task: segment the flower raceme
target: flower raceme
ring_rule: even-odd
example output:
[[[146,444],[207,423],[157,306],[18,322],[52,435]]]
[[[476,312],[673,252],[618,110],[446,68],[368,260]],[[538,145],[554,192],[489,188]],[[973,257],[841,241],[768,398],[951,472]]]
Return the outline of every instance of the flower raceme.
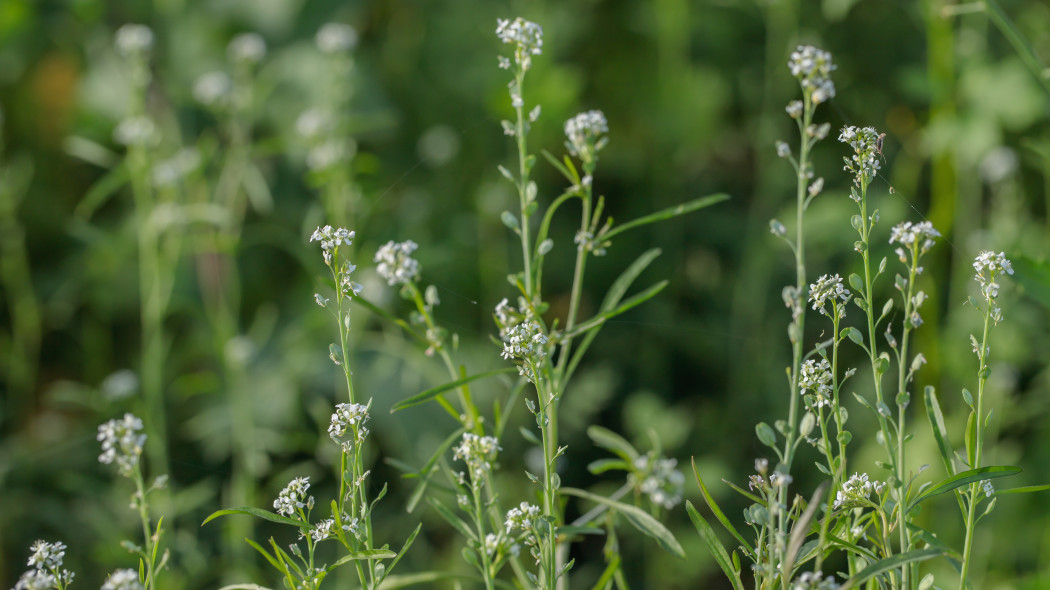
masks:
[[[791,73],[799,80],[803,90],[814,104],[819,104],[835,97],[835,87],[829,75],[837,68],[832,62],[832,57],[830,53],[812,46],[804,46],[800,45],[791,55],[788,63]]]

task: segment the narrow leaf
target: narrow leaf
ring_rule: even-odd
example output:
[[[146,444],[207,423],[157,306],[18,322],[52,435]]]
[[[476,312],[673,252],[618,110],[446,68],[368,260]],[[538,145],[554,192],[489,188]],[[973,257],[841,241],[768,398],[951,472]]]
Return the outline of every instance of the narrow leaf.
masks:
[[[566,337],[575,337],[582,333],[599,326],[607,321],[607,320],[622,314],[631,309],[652,298],[665,288],[670,283],[666,279],[653,285],[641,292],[629,298],[613,310],[607,311],[599,314],[577,325],[570,331],[566,333]]]
[[[586,499],[598,503],[603,504],[625,516],[630,523],[640,531],[656,540],[659,545],[669,552],[679,557],[685,558],[684,551],[671,532],[651,515],[638,507],[622,503],[581,489],[567,487],[561,489],[561,493]]]
[[[1029,486],[1007,489],[997,490],[993,494],[995,495],[1025,493],[1031,493],[1050,490],[1050,484]]]
[[[625,231],[659,221],[683,215],[718,203],[730,199],[728,194],[720,193],[703,197],[647,215],[614,227],[602,237],[607,240]]]
[[[479,541],[475,532],[461,519],[436,500],[428,497],[428,503],[451,525],[467,538],[475,541]]]
[[[706,503],[716,518],[730,534],[734,536],[749,553],[754,554],[753,548],[735,528],[717,504],[711,495],[699,474],[694,457],[692,461],[693,472]]]
[[[953,476],[954,472],[952,464],[952,449],[948,442],[948,438],[943,415],[933,386],[927,386],[924,391],[924,396],[927,413],[940,454],[948,474]]]
[[[253,507],[239,507],[216,511],[210,515],[203,521],[201,526],[220,516],[239,514],[243,514],[255,516],[272,522],[294,526],[298,528],[310,528],[310,525],[301,521],[279,515],[269,511]]]
[[[898,554],[888,558],[880,560],[866,567],[844,583],[838,590],[848,590],[866,582],[870,579],[881,573],[897,569],[909,563],[927,560],[942,555],[942,550],[929,548],[928,549],[916,550]]]
[[[458,388],[470,382],[496,375],[517,372],[516,367],[506,367],[472,375],[434,388],[429,389],[393,405],[391,413],[417,405],[424,403],[444,393]]]
[[[347,554],[328,567],[328,572],[351,561],[377,559],[388,559],[396,557],[398,555],[392,551],[384,549],[363,549]]]
[[[696,529],[735,590],[744,590],[744,586],[732,564],[727,551],[718,539],[710,525],[705,521],[690,501],[686,501],[686,507],[689,515]]]
[[[624,438],[620,435],[610,430],[600,426],[594,425],[587,428],[587,436],[598,446],[610,451],[619,456],[626,461],[632,462],[638,458],[639,454],[637,450]]]
[[[441,443],[427,462],[417,473],[421,480],[411,494],[406,510],[410,513],[414,511],[419,502],[423,497],[432,476],[435,471],[433,467],[438,460],[461,436],[463,432],[463,427],[455,431]]]
[[[911,504],[909,511],[923,501],[931,497],[945,493],[974,482],[1015,475],[1023,470],[1018,466],[988,466],[959,473],[940,482],[919,495]]]

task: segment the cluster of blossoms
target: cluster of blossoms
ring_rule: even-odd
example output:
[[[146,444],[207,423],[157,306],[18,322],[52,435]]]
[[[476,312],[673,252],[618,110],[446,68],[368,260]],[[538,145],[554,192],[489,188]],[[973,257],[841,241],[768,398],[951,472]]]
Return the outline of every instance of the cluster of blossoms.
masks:
[[[815,398],[814,407],[830,406],[833,393],[833,377],[830,364],[827,359],[815,360],[811,359],[802,364],[799,380],[800,393],[804,395],[811,391]]]
[[[825,578],[820,570],[813,572],[804,572],[792,583],[791,590],[836,590],[841,587],[836,581],[834,575],[829,575]]]
[[[143,590],[143,586],[139,579],[138,573],[132,569],[118,569],[110,574],[102,586],[100,590]]]
[[[749,476],[749,490],[765,492],[778,487],[790,485],[793,481],[792,476],[775,471],[769,475],[768,480],[765,477],[769,469],[769,464],[768,459],[762,458],[755,459],[755,466],[756,474]]]
[[[115,45],[118,53],[127,58],[140,57],[146,55],[151,51],[154,41],[154,37],[151,29],[145,25],[135,24],[125,24],[115,33]]]
[[[989,305],[993,320],[997,323],[1002,319],[1001,309],[996,302],[1000,286],[996,281],[997,276],[1002,272],[1012,275],[1014,271],[1010,260],[1006,258],[1003,252],[997,254],[991,251],[982,251],[975,259],[973,265],[976,272],[975,279],[981,287],[981,293]]]
[[[515,45],[514,61],[523,72],[531,67],[531,56],[542,54],[543,37],[542,26],[519,17],[512,21],[504,19],[497,19],[497,25],[496,34],[503,43]],[[504,69],[510,69],[510,60],[500,55],[499,61],[500,67]]]
[[[26,564],[31,568],[23,573],[16,584],[13,590],[49,590],[53,588],[64,589],[73,581],[76,574],[62,567],[66,549],[65,545],[60,542],[50,543],[39,539],[31,547],[32,552]]]
[[[410,256],[419,246],[414,242],[409,240],[404,242],[396,242],[390,241],[378,249],[373,260],[377,265],[376,269],[380,276],[385,279],[390,286],[409,283],[417,277],[420,271],[419,262]]]
[[[891,228],[890,244],[898,243],[907,248],[913,258],[912,262],[917,263],[918,257],[925,255],[935,243],[934,239],[942,236],[934,227],[931,222],[927,221],[916,223],[905,221]],[[895,252],[902,263],[908,263],[909,261],[904,248],[898,247]],[[916,267],[917,274],[921,274],[923,267]]]
[[[600,110],[585,111],[566,121],[564,128],[565,134],[567,138],[566,147],[572,155],[578,157],[585,165],[595,162],[597,152],[607,144],[608,140],[607,134],[609,130],[605,116]]]
[[[519,324],[525,318],[515,308],[510,305],[507,298],[503,298],[496,306],[494,312],[494,318],[500,331],[500,339],[506,341],[510,336],[511,330]]]
[[[120,474],[127,477],[131,477],[137,467],[147,436],[142,432],[143,426],[141,419],[127,412],[122,419],[113,419],[100,425],[98,429],[97,440],[101,442],[102,453],[99,457],[99,461],[104,464],[116,463]]]
[[[836,69],[829,52],[810,46],[799,46],[791,55],[788,64],[792,75],[798,79],[805,94],[811,99],[814,104],[819,104],[835,97],[835,88],[830,76],[831,72]]]
[[[307,492],[310,486],[309,477],[298,477],[294,479],[280,492],[278,497],[273,503],[275,511],[282,516],[291,517],[304,507],[308,510],[312,509],[314,502],[313,496],[308,496]]]
[[[666,509],[671,509],[681,502],[684,486],[684,476],[681,471],[676,469],[677,460],[673,458],[660,458],[650,455],[637,457],[634,463],[635,471],[628,475],[628,483],[640,492],[646,495],[652,503],[661,506]]]
[[[341,23],[325,23],[318,31],[315,36],[315,42],[318,48],[322,53],[329,54],[338,54],[347,53],[356,48],[358,41],[358,34],[356,30],[349,25]]]
[[[875,178],[881,166],[878,131],[871,127],[860,128],[853,126],[848,126],[843,128],[838,138],[840,142],[849,144],[855,153],[851,158],[844,158],[845,163],[844,170],[854,175],[854,183],[858,186],[865,185]],[[850,197],[859,202],[860,196],[852,192]]]
[[[337,524],[335,518],[330,518],[319,521],[309,533],[314,542],[319,542],[334,537]],[[351,517],[344,512],[340,516],[343,531],[352,535],[358,538],[362,531],[359,519]]]
[[[341,403],[336,405],[335,411],[331,416],[328,433],[332,440],[341,445],[344,453],[349,453],[355,445],[361,445],[369,432],[365,425],[369,418],[368,405]],[[348,438],[348,431],[352,432]]]
[[[340,245],[350,246],[356,234],[355,232],[344,228],[334,228],[327,224],[326,226],[317,228],[311,236],[310,242],[316,241],[320,241],[326,264],[331,264],[333,255],[337,250]]]
[[[481,436],[469,432],[463,434],[461,442],[454,450],[454,459],[463,460],[468,466],[472,481],[479,482],[491,469],[491,465],[500,449],[497,438],[489,436]]]
[[[233,38],[227,47],[227,55],[231,62],[240,65],[254,65],[262,61],[265,57],[267,51],[267,47],[263,38],[256,33],[242,33]]]
[[[850,299],[850,291],[843,286],[841,277],[836,273],[835,275],[823,275],[814,283],[809,286],[809,294],[813,309],[829,317],[833,314],[832,310],[837,309],[838,319],[844,318],[846,313],[844,304]],[[832,305],[828,310],[828,303]]]
[[[884,488],[885,483],[877,481],[871,482],[867,473],[863,474],[855,473],[842,485],[842,489],[837,492],[834,508],[845,507],[851,507],[865,504],[872,493],[881,494]]]
[[[537,377],[534,371],[534,366],[540,363],[547,355],[548,338],[542,331],[541,325],[536,321],[525,320],[508,330],[508,337],[504,339],[503,358],[522,361],[519,367],[519,373],[533,383],[537,383]]]
[[[518,530],[527,532],[533,529],[535,520],[539,517],[540,513],[539,507],[522,501],[519,506],[510,509],[507,513],[505,523],[505,527],[508,532],[512,532]]]

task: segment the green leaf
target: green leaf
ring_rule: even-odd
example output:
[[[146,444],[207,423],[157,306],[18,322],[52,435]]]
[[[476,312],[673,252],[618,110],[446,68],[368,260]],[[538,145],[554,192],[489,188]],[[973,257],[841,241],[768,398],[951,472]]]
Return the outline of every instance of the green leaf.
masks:
[[[568,536],[587,535],[594,535],[601,536],[605,534],[605,531],[601,528],[585,526],[564,526],[556,528],[556,534]]]
[[[596,445],[612,452],[626,461],[632,462],[638,458],[639,453],[628,441],[618,434],[601,426],[593,425],[587,428],[587,435]]]
[[[1027,486],[1015,488],[998,490],[994,491],[994,495],[1025,493],[1031,493],[1050,490],[1050,484],[1045,484],[1043,485]]]
[[[398,555],[392,551],[384,549],[365,549],[350,553],[342,557],[326,569],[330,571],[340,566],[352,561],[378,559],[391,559]]]
[[[631,471],[631,465],[620,459],[607,458],[596,460],[588,464],[587,468],[590,473],[595,475],[614,470]]]
[[[451,434],[441,443],[427,462],[417,473],[421,480],[410,496],[406,511],[410,513],[414,511],[425,492],[432,476],[436,472],[434,466],[438,460],[461,436],[464,430],[463,428],[459,428]]]
[[[307,529],[311,528],[311,525],[295,519],[284,517],[269,511],[253,507],[239,507],[216,511],[210,515],[203,521],[201,527],[212,520],[221,516],[240,514],[255,516],[271,522],[295,526],[296,528]]]
[[[451,525],[455,528],[468,539],[478,541],[476,533],[461,519],[436,500],[432,498],[427,498],[429,504]]]
[[[801,548],[810,528],[809,524],[816,512],[821,507],[820,501],[825,491],[830,484],[826,480],[814,492],[806,508],[794,525],[791,531],[788,544],[786,561],[783,565],[785,571],[790,575],[794,569],[795,562]]]
[[[619,225],[613,228],[602,237],[607,240],[625,231],[648,224],[686,214],[718,203],[730,199],[728,194],[720,193],[703,197],[675,206],[653,213]]]
[[[863,337],[862,333],[856,328],[851,326],[845,329],[846,334],[849,339],[853,342],[863,347],[864,346]]]
[[[776,448],[776,436],[774,430],[766,422],[759,422],[755,428],[756,434],[761,442],[767,446],[772,448]]]
[[[711,495],[699,474],[694,457],[692,461],[693,472],[706,503],[716,518],[730,534],[740,542],[742,546],[746,548],[749,553],[754,554],[754,549],[735,528],[717,504]]]
[[[567,487],[560,489],[561,493],[582,498],[605,505],[626,517],[628,521],[640,531],[656,540],[659,545],[669,552],[679,557],[685,558],[684,551],[671,532],[651,515],[638,507],[622,503],[581,489]]]
[[[461,387],[466,384],[481,379],[500,374],[513,373],[518,371],[515,367],[507,367],[473,375],[433,388],[429,389],[393,405],[391,413],[427,402],[444,393]]]
[[[607,320],[622,314],[631,309],[652,298],[665,288],[670,283],[666,279],[653,285],[639,293],[629,298],[613,310],[603,312],[575,326],[571,331],[567,331],[564,336],[570,338],[580,335],[582,333],[604,324]]]
[[[685,502],[687,511],[696,529],[735,590],[744,590],[744,586],[732,564],[727,551],[718,539],[710,525],[705,521],[689,500]]]
[[[1023,471],[1019,466],[989,466],[961,472],[938,483],[925,491],[916,498],[909,507],[909,511],[917,505],[928,498],[948,492],[971,483],[1014,475]]]
[[[287,573],[275,557],[270,554],[267,550],[253,540],[245,538],[245,541],[265,558],[272,566],[283,574]]]
[[[839,590],[848,590],[866,582],[870,579],[881,573],[897,569],[906,564],[930,559],[943,555],[942,550],[929,548],[928,549],[916,550],[898,554],[888,558],[880,560],[866,567],[844,583]]]
[[[924,392],[924,396],[927,413],[940,454],[946,468],[946,472],[950,475],[954,474],[952,462],[953,451],[949,443],[943,416],[935,391],[934,386],[926,386]]]
[[[393,575],[385,578],[379,586],[379,590],[391,590],[425,584],[429,587],[435,587],[435,582],[450,580],[472,581],[479,584],[483,581],[476,576],[436,571],[428,571],[402,575]],[[514,587],[504,582],[496,580],[496,585],[503,588],[513,589]]]
[[[570,184],[574,185],[578,185],[581,181],[574,168],[570,169],[568,166],[572,166],[571,160],[567,160],[568,167],[546,150],[541,150],[541,153],[548,162],[563,175]]]
[[[603,572],[597,581],[592,587],[592,590],[605,590],[610,587],[615,573],[619,570],[621,559],[618,554],[613,554],[612,558]]]
[[[90,219],[97,210],[129,181],[130,175],[127,166],[122,163],[112,169],[105,174],[89,188],[74,210],[74,215],[84,220]]]

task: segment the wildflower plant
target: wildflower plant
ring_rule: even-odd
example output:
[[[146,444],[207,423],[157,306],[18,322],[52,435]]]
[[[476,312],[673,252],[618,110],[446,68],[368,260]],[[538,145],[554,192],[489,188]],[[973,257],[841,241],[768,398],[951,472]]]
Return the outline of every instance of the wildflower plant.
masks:
[[[67,547],[63,542],[50,542],[38,540],[31,547],[32,552],[27,562],[28,568],[19,578],[13,590],[66,590],[75,578],[75,573],[63,567],[64,558]]]
[[[810,156],[816,143],[828,135],[830,125],[813,121],[817,107],[835,96],[832,55],[815,47],[801,46],[790,56],[789,69],[800,85],[803,99],[790,102],[785,111],[797,124],[800,138],[797,160],[787,142],[777,141],[776,153],[791,162],[796,175],[796,223],[793,237],[781,221],[770,221],[771,233],[788,244],[795,258],[796,282],[783,289],[783,298],[792,318],[788,330],[793,360],[787,371],[789,391],[787,419],[756,426],[757,438],[775,455],[775,460],[757,459],[747,490],[731,486],[754,503],[743,513],[746,524],[756,533],[753,542],[746,539],[722,513],[693,464],[699,487],[714,515],[740,544],[730,555],[692,503],[687,506],[691,519],[734,587],[743,588],[739,553],[750,560],[756,589],[840,588],[836,575],[824,575],[825,562],[836,553],[844,552],[843,589],[868,583],[891,589],[933,588],[933,574],[920,575],[920,562],[946,554],[960,572],[959,589],[967,588],[974,524],[994,506],[994,489],[989,480],[1018,472],[1019,467],[982,465],[982,444],[991,412],[985,413],[983,394],[987,377],[988,329],[1001,318],[997,279],[1013,270],[1004,255],[984,251],[974,263],[983,302],[971,297],[970,303],[985,313],[983,338],[970,337],[980,363],[977,400],[965,389],[962,396],[972,411],[967,425],[966,456],[953,456],[934,388],[925,387],[925,404],[947,472],[946,480],[919,483],[923,468],[908,463],[907,444],[912,437],[908,421],[914,380],[927,359],[913,349],[912,334],[923,325],[922,309],[929,297],[918,285],[924,270],[924,258],[942,236],[929,221],[904,221],[890,229],[888,243],[902,267],[892,281],[897,295],[879,303],[878,282],[889,270],[886,256],[875,265],[876,233],[880,213],[872,205],[871,187],[880,174],[884,135],[872,128],[845,127],[837,138],[853,152],[844,158],[844,170],[850,178],[849,196],[859,209],[850,222],[857,234],[853,249],[860,257],[861,273],[850,274],[846,285],[840,275],[824,274],[811,284],[806,279],[805,213],[811,201],[824,191],[824,178],[815,178]],[[849,478],[847,449],[854,436],[845,428],[850,415],[841,387],[857,370],[840,366],[840,345],[855,345],[863,351],[871,368],[873,397],[853,393],[853,398],[877,424],[876,440],[884,455],[876,464],[886,478],[856,471]],[[956,495],[966,528],[963,553],[954,551],[916,521],[918,505],[947,491]],[[807,499],[791,491],[803,441],[820,455],[815,467],[827,478]],[[831,324],[831,337],[810,345],[806,336],[807,307]],[[862,314],[858,323],[852,307]]]
[[[153,526],[150,510],[149,497],[152,492],[166,488],[168,478],[167,474],[156,477],[147,488],[142,468],[141,459],[147,436],[143,431],[143,420],[127,412],[122,418],[109,420],[98,427],[97,439],[100,443],[102,451],[98,458],[100,463],[116,465],[118,474],[131,480],[136,488],[129,506],[138,513],[143,535],[143,545],[126,540],[121,544],[131,553],[139,556],[138,570],[125,570],[133,573],[135,586],[117,585],[112,587],[117,588],[134,587],[149,590],[157,587],[157,577],[169,560],[169,550],[160,551],[164,532],[162,516]]]
[[[327,430],[328,436],[340,449],[339,486],[338,496],[324,507],[330,509],[328,518],[315,519],[313,512],[317,502],[309,492],[311,484],[308,477],[296,477],[289,482],[273,502],[273,512],[251,507],[241,507],[217,511],[206,519],[205,523],[222,515],[246,514],[298,528],[299,540],[286,551],[271,537],[269,550],[254,542],[248,541],[281,575],[284,585],[290,590],[317,589],[334,569],[353,563],[361,589],[377,589],[405,554],[419,532],[420,526],[410,535],[399,552],[390,551],[386,545],[376,547],[372,518],[373,509],[386,493],[385,484],[373,499],[369,494],[369,470],[364,460],[363,449],[369,433],[367,426],[371,401],[362,405],[355,391],[350,364],[351,300],[361,295],[362,287],[351,278],[357,266],[349,261],[349,252],[356,233],[348,229],[326,226],[315,229],[309,240],[319,242],[323,260],[329,271],[333,289],[332,298],[316,293],[313,300],[331,313],[337,327],[340,342],[329,345],[329,359],[343,371],[349,402],[335,405]],[[330,563],[322,560],[317,548],[330,541],[341,549],[342,556]],[[392,559],[388,566],[382,561]]]

